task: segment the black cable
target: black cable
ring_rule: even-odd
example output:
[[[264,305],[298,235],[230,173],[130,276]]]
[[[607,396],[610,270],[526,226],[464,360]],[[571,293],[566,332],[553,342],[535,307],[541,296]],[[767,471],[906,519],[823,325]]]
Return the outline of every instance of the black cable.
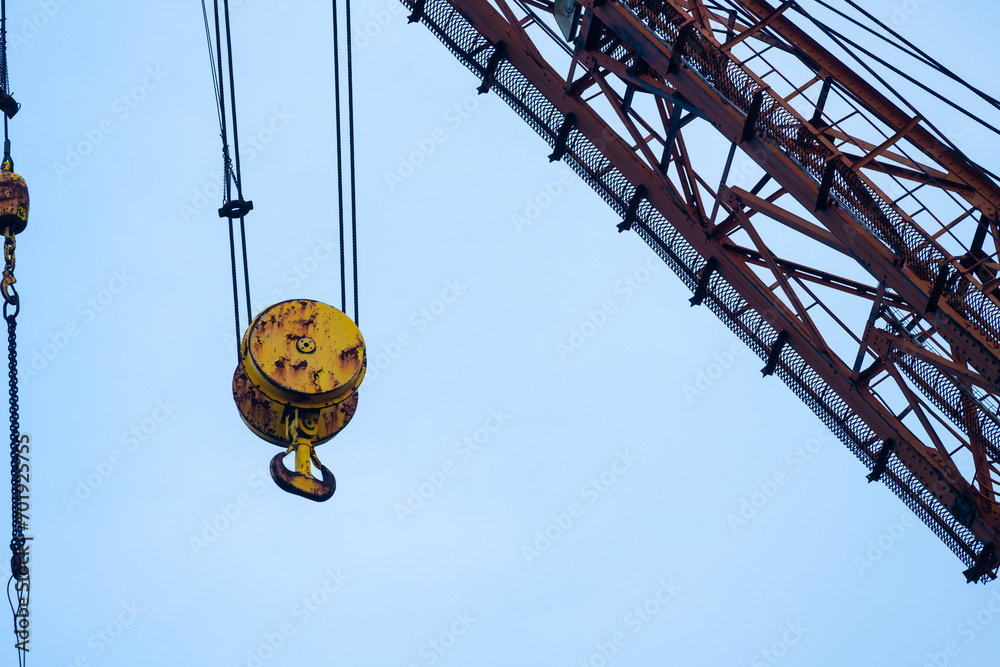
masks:
[[[877,25],[898,39],[907,47],[913,51],[912,56],[924,62],[933,68],[959,83],[989,103],[996,108],[1000,109],[1000,101],[980,90],[963,79],[888,26],[859,6],[852,0],[845,1]],[[870,32],[881,37],[888,43],[894,45],[905,53],[911,53],[898,45],[884,38],[874,31],[853,19],[848,19],[865,28]],[[815,0],[821,4],[827,5],[821,0]],[[838,14],[841,13],[834,9]]]
[[[244,201],[242,191],[241,166],[239,148],[237,115],[231,33],[229,11],[229,0],[223,0],[226,33],[227,53],[233,132],[233,152],[235,159],[235,181],[237,192],[237,198],[240,202]],[[248,323],[252,321],[253,316],[251,306],[249,277],[245,233],[245,216],[240,216],[240,227],[241,241]]]
[[[232,57],[232,48],[228,2],[228,0],[224,0],[224,15],[225,21],[228,65],[232,118],[234,143],[235,169],[235,181],[237,189],[237,197],[241,202],[243,199],[242,192],[238,134],[236,102],[234,80],[234,71]],[[220,56],[220,77],[221,75],[221,54]]]
[[[14,626],[15,636],[18,631],[16,618],[17,610],[15,609],[11,593],[11,584],[18,580],[12,575],[8,578],[7,587],[7,597],[9,606],[15,619]],[[30,596],[30,585],[26,576],[24,584],[19,591],[15,584],[16,593],[18,600],[18,607],[20,607],[22,596],[26,597]],[[18,649],[18,667],[24,667],[26,664],[26,652]]]
[[[212,73],[213,83],[215,93],[217,109],[219,114],[220,128],[223,128],[223,121],[221,111],[219,84],[215,69],[215,59],[213,55],[213,51],[212,42],[205,0],[202,0],[203,14],[208,49],[210,62],[210,69]]]
[[[821,30],[845,52],[849,55],[890,92],[905,104],[914,114],[919,115],[918,111],[882,77],[871,67],[849,49],[844,46],[827,26],[813,17],[800,6],[796,4],[796,8],[808,19]],[[1000,181],[1000,177],[970,159],[943,133],[927,119],[922,117],[927,126],[937,133],[939,139],[950,148],[968,164],[996,181]],[[986,124],[978,118],[971,117],[982,123]],[[987,125],[996,132],[998,130]]]
[[[233,219],[229,217],[229,235],[231,254],[232,278],[233,283],[235,320],[236,332],[236,341],[237,359],[238,363],[242,363],[241,344],[241,334],[238,293],[238,281],[237,274]]]
[[[805,15],[830,37],[837,37],[882,65],[945,103],[999,135],[1000,129],[990,124],[943,95],[866,49],[849,38],[807,14]],[[894,94],[905,102],[904,98],[880,78],[879,80]],[[850,54],[867,69],[874,74],[872,70],[853,54]],[[843,49],[849,53],[849,49]]]
[[[242,258],[244,270],[245,295],[246,299],[247,314],[248,326],[253,320],[251,305],[250,292],[249,273],[247,257],[247,244],[246,242],[244,216],[240,216],[240,228],[242,252]]]
[[[14,619],[14,631],[16,637],[17,628],[16,613],[11,593],[11,585],[16,579],[12,574],[7,583],[7,595],[8,603]],[[24,663],[20,650],[18,653],[18,663],[19,667],[23,667]]]
[[[220,131],[223,147],[224,187],[224,202],[228,203],[231,198],[231,181],[232,171],[229,153],[227,134],[225,107],[225,81],[223,71],[221,28],[218,0],[214,0],[214,13],[216,37],[216,63],[218,70],[216,91],[218,95],[218,108],[220,120]],[[237,358],[238,364],[241,360],[240,346],[241,332],[239,310],[237,271],[234,232],[232,218],[229,218],[229,235],[231,255],[231,263],[233,283],[235,324]],[[215,74],[213,67],[213,79]]]
[[[837,40],[830,29],[808,13],[797,1],[793,7],[821,30],[845,52],[856,61],[887,89],[890,93],[894,95],[915,114],[918,114],[917,110],[899,93],[854,53]],[[927,119],[922,117],[924,123],[938,135],[938,139],[952,150],[970,165],[996,181],[1000,181],[1000,177],[969,158],[943,133]],[[931,67],[945,73],[946,69],[907,41],[906,44],[918,51],[922,57],[926,58]],[[736,12],[742,15],[746,14],[745,9],[742,5],[727,1]],[[864,106],[868,106],[848,90],[841,89],[841,92],[846,94]],[[748,13],[744,18],[750,22],[756,21],[757,17]],[[969,116],[978,122],[984,122],[976,116]],[[838,10],[823,4],[835,12]],[[957,81],[964,83],[958,77],[954,77]],[[967,84],[963,84],[971,89],[976,90]],[[851,0],[845,0],[853,4]]]
[[[355,176],[354,118],[353,101],[352,48],[351,39],[351,0],[345,0],[346,12],[347,81],[348,101],[348,125],[349,159],[350,163],[349,178],[351,202],[352,252],[354,299],[354,324],[359,326],[357,243],[356,195]]]
[[[222,40],[219,1],[214,0],[214,9],[216,40],[216,56],[218,75],[213,66],[213,78],[217,95],[225,177],[224,186],[224,209],[229,208],[225,216],[229,221],[229,234],[238,361],[241,357],[240,350],[241,333],[239,306],[237,258],[233,210],[239,211],[241,253],[248,324],[253,321],[250,290],[249,267],[247,252],[245,214],[252,206],[243,201],[241,165],[239,149],[238,129],[231,31],[228,0],[223,1],[223,10],[226,34],[226,48],[232,116],[235,168],[230,157],[225,109],[225,76],[223,68]],[[233,202],[231,186],[235,182],[238,208],[227,207]],[[206,24],[206,33],[208,33],[207,16],[202,0]],[[211,36],[207,37],[211,48]]]
[[[225,107],[225,95],[224,91],[225,83],[223,72],[223,67],[218,0],[214,1],[214,11],[216,38],[216,60],[218,71],[218,84],[216,88],[218,95],[218,108],[220,119],[220,131],[223,148],[224,174],[224,198],[227,203],[230,198],[230,181],[231,171],[228,148]]]
[[[939,69],[938,64],[934,60],[905,40],[901,40],[911,49],[905,48],[902,45],[887,38],[884,34],[877,31],[868,25],[862,22],[821,0],[815,0],[816,2],[891,46],[935,69]],[[855,8],[865,14],[874,23],[883,27],[892,32],[882,24],[874,17],[863,10],[855,6]],[[846,0],[849,4],[851,0]]]
[[[5,0],[0,0],[0,83],[5,94],[10,94],[9,83],[9,76],[6,52],[6,5]],[[4,128],[5,158],[9,156],[8,115],[4,112]]]
[[[333,45],[334,51],[334,82],[335,104],[336,153],[337,175],[339,223],[340,271],[342,306],[341,310],[346,313],[346,269],[344,227],[343,167],[342,162],[342,129],[340,91],[339,34],[337,11],[337,0],[332,0]]]
[[[0,4],[0,82],[5,92],[9,92],[8,79],[8,72],[6,50],[6,4],[4,0]]]

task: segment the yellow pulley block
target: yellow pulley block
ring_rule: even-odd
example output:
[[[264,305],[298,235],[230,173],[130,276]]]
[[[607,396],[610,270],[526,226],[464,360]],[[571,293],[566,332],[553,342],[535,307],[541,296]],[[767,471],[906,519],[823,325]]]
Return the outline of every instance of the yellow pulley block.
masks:
[[[0,231],[12,230],[13,234],[18,234],[26,228],[29,208],[29,198],[26,183],[22,177],[13,172],[13,165],[9,160],[5,160],[0,167]]]
[[[241,344],[241,359],[233,378],[234,399],[244,422],[257,436],[286,449],[271,459],[270,472],[276,484],[285,491],[318,501],[327,500],[335,492],[335,478],[316,456],[315,447],[329,440],[347,425],[356,410],[359,386],[364,377],[366,366],[365,345],[359,329],[349,317],[334,307],[313,300],[295,299],[272,305],[259,314],[246,331]],[[283,458],[295,449],[295,472],[286,469]],[[312,474],[310,461],[320,468],[322,480]]]

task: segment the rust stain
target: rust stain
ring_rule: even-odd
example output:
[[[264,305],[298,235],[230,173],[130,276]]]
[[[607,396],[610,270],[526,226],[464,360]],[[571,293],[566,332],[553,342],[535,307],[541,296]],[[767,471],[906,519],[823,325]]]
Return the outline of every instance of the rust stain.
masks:
[[[355,360],[360,358],[359,348],[363,346],[360,343],[352,347],[344,349],[340,352],[339,357],[342,361],[346,361],[349,356],[353,356]]]
[[[233,383],[234,399],[243,418],[267,440],[280,444],[282,439],[278,431],[280,424],[280,407],[261,394],[250,381],[241,365],[234,374]]]
[[[258,366],[265,382],[276,387],[305,394],[319,395],[338,390],[357,379],[365,364],[365,346],[360,334],[345,315],[331,306],[306,299],[293,299],[273,305],[260,314],[253,324],[246,353]],[[316,340],[318,354],[305,358],[295,350],[296,344],[306,335]]]
[[[350,422],[356,411],[358,394],[354,392],[340,403],[328,409],[323,410],[321,414],[322,420],[322,428],[321,430],[322,442],[325,442],[336,435]]]

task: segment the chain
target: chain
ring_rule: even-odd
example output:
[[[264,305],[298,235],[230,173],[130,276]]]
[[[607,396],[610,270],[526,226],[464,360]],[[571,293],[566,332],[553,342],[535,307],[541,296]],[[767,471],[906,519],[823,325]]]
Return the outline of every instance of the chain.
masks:
[[[5,230],[4,251],[4,257],[5,265],[0,283],[0,287],[4,300],[3,312],[4,318],[10,324],[19,312],[19,300],[17,292],[13,285],[16,281],[14,276],[16,239],[13,229],[9,227]],[[16,310],[11,314],[7,313],[9,306],[14,306]]]
[[[13,552],[12,561],[12,574],[18,579],[27,574],[27,568],[22,561],[25,550],[25,519],[21,510],[22,498],[21,490],[22,486],[19,482],[20,454],[19,417],[16,364],[16,323],[13,316],[7,316],[9,371],[10,407],[11,463],[12,503],[12,535],[11,548]]]
[[[28,478],[28,459],[21,455],[21,438],[19,432],[19,416],[17,374],[16,333],[16,317],[19,312],[19,298],[14,285],[16,281],[14,276],[16,243],[13,229],[9,226],[4,233],[4,267],[0,289],[4,300],[3,315],[8,327],[9,393],[10,418],[11,467],[12,536],[10,546],[12,552],[11,563],[11,574],[18,601],[15,613],[15,635],[19,641],[15,645],[18,652],[19,666],[24,664],[27,652],[30,585],[27,540],[24,533],[27,526],[26,505],[22,490],[26,491],[27,485],[21,483],[22,477],[26,482]],[[11,592],[8,584],[8,597]]]
[[[22,499],[20,479],[19,422],[19,412],[16,361],[16,311],[12,314],[7,313],[8,304],[5,300],[4,314],[8,327],[9,393],[10,413],[12,512],[12,536],[11,545],[12,555],[11,568],[13,576],[18,580],[27,575],[27,568],[24,562],[26,540],[24,536],[25,520],[22,510]],[[12,270],[13,262],[7,252],[8,245],[5,241],[5,257],[7,261],[3,279],[7,280],[7,271]]]

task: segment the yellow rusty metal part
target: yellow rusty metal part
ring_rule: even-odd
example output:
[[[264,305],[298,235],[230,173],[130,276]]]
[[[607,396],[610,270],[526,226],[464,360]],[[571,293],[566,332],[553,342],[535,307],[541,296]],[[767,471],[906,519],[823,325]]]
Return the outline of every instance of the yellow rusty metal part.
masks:
[[[295,449],[296,465],[296,472],[289,471],[282,462],[283,457],[289,452],[283,452],[274,456],[269,465],[270,474],[277,485],[284,491],[319,502],[329,499],[336,490],[336,480],[332,473],[315,458],[315,453],[310,442],[294,443],[291,447]],[[312,475],[309,464],[310,458],[316,463],[320,470],[323,479],[318,479]]]
[[[315,446],[326,442],[344,428],[353,416],[357,406],[359,386],[365,375],[366,364],[365,345],[357,326],[342,312],[326,304],[310,300],[298,299],[275,304],[258,315],[246,331],[241,346],[241,359],[233,378],[234,399],[244,422],[257,436],[287,449],[272,458],[270,468],[271,477],[283,490],[317,501],[327,500],[335,491],[335,478],[315,455]],[[295,471],[287,470],[282,459],[295,449]],[[311,462],[319,469],[322,479],[314,477]]]
[[[243,338],[241,362],[234,373],[233,382],[234,399],[245,423],[257,436],[285,448],[298,437],[306,437],[315,444],[326,442],[347,425],[357,408],[357,390],[365,374],[366,360],[364,342],[356,325],[341,311],[320,302],[300,299],[278,303],[264,310],[249,327]],[[289,420],[296,416],[302,424],[315,419],[315,432],[298,436],[289,433]]]
[[[320,502],[329,499],[336,490],[336,482],[334,476],[319,460],[315,452],[315,444],[312,440],[316,435],[319,423],[314,410],[304,410],[297,409],[285,420],[288,437],[292,444],[285,451],[274,456],[269,467],[271,476],[279,487],[288,492]],[[295,472],[288,470],[283,463],[283,458],[294,449],[295,451]],[[323,479],[317,479],[312,472],[311,464],[315,464],[320,471]]]
[[[239,364],[233,378],[233,393],[240,414],[248,428],[261,438],[284,448],[291,441],[287,433],[287,424],[292,407],[268,396],[257,388],[250,380],[243,365]],[[310,409],[317,415],[318,425],[316,434],[313,440],[314,444],[321,444],[329,440],[347,425],[353,416],[357,406],[358,395],[356,390],[340,402],[328,407]]]
[[[245,334],[242,346],[242,364],[250,381],[267,396],[284,404],[302,407],[329,407],[341,402],[354,393],[364,377],[366,362],[364,341],[358,328],[349,317],[334,307],[313,300],[297,299],[275,304],[259,314]]]
[[[12,229],[16,235],[26,229],[29,207],[29,199],[27,186],[23,178],[12,171],[12,163],[4,161],[0,168],[0,232],[6,229]]]

